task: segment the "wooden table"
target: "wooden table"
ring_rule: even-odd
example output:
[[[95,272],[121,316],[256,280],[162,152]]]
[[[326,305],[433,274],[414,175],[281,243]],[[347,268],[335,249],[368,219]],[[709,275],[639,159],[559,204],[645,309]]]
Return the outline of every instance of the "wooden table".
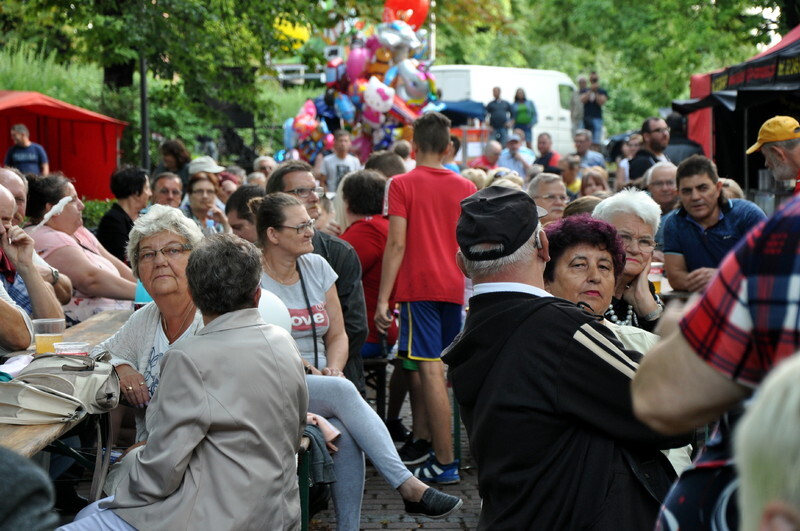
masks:
[[[26,457],[30,457],[38,452],[85,419],[87,415],[70,422],[39,425],[20,425],[0,424],[0,445],[9,448]],[[128,319],[133,311],[114,310],[99,313],[73,327],[67,329],[64,333],[64,341],[81,341],[89,343],[90,349],[115,333]],[[9,356],[28,353],[33,353],[33,350],[10,353]]]

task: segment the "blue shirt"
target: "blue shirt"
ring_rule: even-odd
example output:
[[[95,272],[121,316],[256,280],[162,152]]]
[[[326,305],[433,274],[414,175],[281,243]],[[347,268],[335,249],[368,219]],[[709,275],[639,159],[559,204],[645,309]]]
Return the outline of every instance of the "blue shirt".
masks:
[[[733,199],[727,201],[721,208],[719,221],[714,225],[705,229],[687,214],[682,206],[664,221],[664,253],[683,255],[689,272],[702,267],[717,268],[722,259],[741,239],[752,228],[767,217],[763,211],[753,203],[745,200]]]
[[[586,154],[581,158],[581,162],[580,166],[583,168],[598,166],[605,168],[606,166],[605,160],[602,154],[596,151],[591,150],[587,150]]]
[[[515,159],[507,147],[501,153],[498,159],[497,164],[498,167],[505,167],[516,172],[524,179],[526,176],[526,171],[524,165],[521,161]],[[533,163],[534,158],[529,149],[523,150],[521,147],[518,152],[528,165],[534,164]]]
[[[37,175],[41,174],[41,165],[49,162],[45,151],[43,147],[36,143],[32,143],[26,147],[14,145],[7,152],[4,161],[4,165],[16,168],[23,173],[32,173]]]

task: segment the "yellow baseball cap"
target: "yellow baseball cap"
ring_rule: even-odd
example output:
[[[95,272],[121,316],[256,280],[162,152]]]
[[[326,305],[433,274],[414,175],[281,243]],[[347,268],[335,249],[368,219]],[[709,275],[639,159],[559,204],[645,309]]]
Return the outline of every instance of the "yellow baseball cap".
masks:
[[[787,116],[776,116],[766,121],[761,127],[759,131],[757,142],[746,151],[748,155],[760,150],[764,143],[781,141],[800,138],[800,123],[794,118]]]

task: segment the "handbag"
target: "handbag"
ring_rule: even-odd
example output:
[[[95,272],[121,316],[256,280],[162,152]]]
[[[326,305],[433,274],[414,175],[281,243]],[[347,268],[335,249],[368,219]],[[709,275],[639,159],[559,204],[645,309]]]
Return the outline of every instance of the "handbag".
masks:
[[[103,413],[117,407],[120,397],[119,379],[111,363],[86,356],[44,354],[37,357],[11,382],[0,382],[0,423],[15,424],[44,424],[70,421],[88,413]]]

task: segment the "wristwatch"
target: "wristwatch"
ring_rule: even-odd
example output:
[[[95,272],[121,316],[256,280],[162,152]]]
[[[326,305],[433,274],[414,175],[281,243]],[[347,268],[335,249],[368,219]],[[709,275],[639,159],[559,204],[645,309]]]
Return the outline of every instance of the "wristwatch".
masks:
[[[58,282],[60,274],[58,269],[54,268],[55,267],[50,266],[50,268],[52,275],[51,285],[55,286]]]

